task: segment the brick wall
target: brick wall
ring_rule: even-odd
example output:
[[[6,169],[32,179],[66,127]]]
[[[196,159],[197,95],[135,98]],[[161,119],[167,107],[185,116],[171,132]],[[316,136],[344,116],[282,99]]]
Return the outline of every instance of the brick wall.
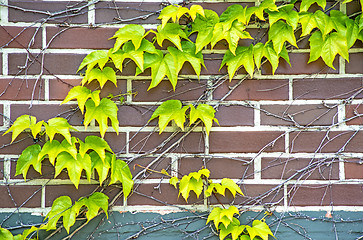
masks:
[[[149,74],[134,77],[135,67],[132,63],[126,64],[124,72],[118,75],[118,88],[109,84],[101,91],[114,94],[126,94],[124,105],[119,106],[119,136],[110,128],[105,138],[121,159],[132,159],[155,148],[170,136],[177,127],[169,126],[160,136],[155,129],[156,120],[146,124],[156,106],[167,99],[180,99],[186,103],[196,101],[205,92],[209,103],[218,107],[217,117],[220,125],[214,125],[208,138],[202,131],[202,127],[198,127],[156,162],[151,168],[157,170],[165,169],[172,174],[180,176],[204,167],[211,170],[213,179],[229,177],[240,183],[245,196],[236,198],[235,203],[248,208],[259,209],[263,206],[277,212],[306,210],[311,211],[363,211],[363,156],[362,105],[363,74],[362,70],[363,44],[358,42],[350,52],[350,63],[338,57],[334,63],[336,70],[326,67],[321,60],[307,64],[309,56],[307,40],[299,42],[299,49],[292,49],[290,53],[291,67],[282,59],[275,75],[271,75],[271,67],[267,64],[251,79],[244,80],[243,70],[230,82],[223,76],[227,73],[225,67],[218,71],[227,44],[220,42],[214,50],[206,49],[205,62],[208,70],[203,69],[199,81],[189,65],[184,67],[175,92],[167,81],[147,92],[150,81]],[[18,116],[25,114],[35,115],[39,121],[58,116],[66,117],[79,131],[73,135],[82,138],[99,130],[95,124],[84,130],[81,113],[75,110],[76,102],[59,105],[70,89],[80,83],[81,77],[76,72],[83,58],[93,50],[111,48],[114,42],[108,39],[124,24],[133,23],[141,24],[148,29],[156,28],[158,11],[165,5],[160,2],[146,1],[137,2],[107,1],[96,2],[58,1],[2,0],[0,36],[0,129],[3,133]],[[20,176],[14,177],[16,161],[24,148],[35,141],[25,132],[11,145],[11,135],[0,136],[0,211],[7,212],[19,211],[43,214],[47,212],[54,199],[62,195],[69,195],[75,200],[98,189],[97,183],[90,184],[83,179],[77,191],[64,173],[52,180],[54,169],[49,163],[44,165],[42,176],[31,169],[28,175],[30,181],[24,182]],[[178,199],[176,190],[157,174],[151,174],[138,181],[133,194],[124,202],[118,199],[112,211],[145,211],[164,212],[177,210],[172,204],[183,205],[187,208],[205,210],[208,203],[195,197],[186,204],[183,199]],[[180,133],[153,154],[129,162],[133,175],[142,170],[134,164],[146,166],[184,134]],[[194,2],[220,13],[235,2],[212,1]],[[346,12],[353,12],[359,9],[358,0],[346,5]],[[109,187],[104,191],[112,198],[120,190],[116,187]],[[249,28],[252,37],[261,36],[261,29]],[[248,0],[237,3],[253,6],[256,1]],[[229,202],[232,197],[227,195],[221,202]],[[252,42],[245,40],[240,43],[246,45]],[[218,203],[215,199],[211,199],[211,204]],[[335,8],[345,9],[344,4]],[[217,87],[210,91],[212,85]]]

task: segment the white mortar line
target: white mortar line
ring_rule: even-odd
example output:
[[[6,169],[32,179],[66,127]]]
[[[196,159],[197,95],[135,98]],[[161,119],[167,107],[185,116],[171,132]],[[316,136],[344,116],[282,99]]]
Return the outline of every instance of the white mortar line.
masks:
[[[285,145],[285,153],[288,154],[290,153],[290,133],[291,132],[287,131],[284,137]]]
[[[341,104],[339,104],[338,107],[337,111],[338,113],[338,122],[340,125],[341,126],[347,126],[345,122],[346,116],[346,111],[345,104],[343,103]]]
[[[179,167],[179,157],[176,155],[172,155],[171,158],[171,176],[176,177],[178,177]]]
[[[289,100],[292,101],[293,99],[293,80],[294,82],[293,78],[290,77],[289,79],[289,83],[288,92]]]
[[[42,26],[42,49],[47,49],[47,40],[46,27],[44,26]]]
[[[345,180],[345,167],[344,158],[343,160],[340,156],[339,161],[339,179],[343,181]]]
[[[126,103],[131,104],[132,104],[132,94],[127,94],[132,92],[132,81],[131,79],[127,79],[126,84],[127,84],[126,89],[127,93],[126,98]]]
[[[288,195],[287,184],[284,184],[283,190],[284,194],[284,209],[286,209],[287,211],[288,207]]]
[[[96,23],[95,17],[96,19],[95,8],[95,4],[92,4],[88,6],[88,23],[91,27],[92,26]]]
[[[3,122],[5,129],[9,128],[10,126],[10,118],[11,114],[10,105],[9,103],[4,103],[3,106],[3,114],[4,114],[3,118]]]
[[[41,192],[41,208],[45,209],[46,205],[46,186],[43,186]]]
[[[345,62],[346,60],[341,56],[339,56],[339,72],[340,74],[344,74],[346,73],[345,70]]]
[[[8,8],[4,6],[0,6],[0,23],[2,26],[8,23]],[[5,5],[8,5],[8,0],[1,0],[1,3]]]
[[[44,86],[44,99],[45,101],[49,101],[50,99],[50,92],[49,79],[47,78],[43,78]]]
[[[7,157],[6,158],[5,156],[3,165],[4,171],[4,179],[3,179],[6,184],[10,179],[11,171],[11,158]]]
[[[254,180],[260,181],[261,179],[261,168],[262,170],[261,163],[261,156],[258,156],[254,158]]]
[[[261,125],[261,110],[260,112],[261,106],[260,102],[254,102],[253,106],[254,105],[255,106],[254,111],[254,127],[260,127]]]
[[[2,75],[8,75],[8,54],[6,53],[2,53]]]
[[[126,141],[126,147],[125,145],[126,149],[126,154],[127,154],[131,153],[129,151],[130,145],[129,147],[130,143],[129,145],[130,139],[130,133],[131,132],[127,131],[125,133],[126,137],[125,135]]]

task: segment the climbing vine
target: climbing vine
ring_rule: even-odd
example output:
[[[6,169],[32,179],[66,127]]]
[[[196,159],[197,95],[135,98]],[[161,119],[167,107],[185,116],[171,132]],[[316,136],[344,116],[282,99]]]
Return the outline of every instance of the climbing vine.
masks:
[[[97,122],[101,137],[95,136],[88,136],[83,139],[71,135],[75,130],[66,119],[58,117],[38,122],[34,116],[26,115],[20,116],[4,134],[12,133],[12,142],[23,132],[29,132],[34,139],[45,138],[45,143],[28,146],[19,157],[16,167],[16,175],[23,175],[25,181],[30,167],[41,174],[43,160],[48,159],[55,169],[54,179],[65,169],[71,182],[78,188],[83,170],[86,174],[86,178],[89,183],[96,171],[99,184],[103,186],[117,184],[122,187],[122,193],[125,200],[133,191],[134,179],[126,162],[117,158],[104,137],[110,125],[118,135],[119,122],[117,117],[118,105],[123,104],[122,98],[116,98],[112,95],[103,98],[99,95],[108,80],[117,87],[117,74],[122,72],[126,62],[133,61],[136,65],[136,75],[144,73],[150,68],[151,72],[151,82],[148,89],[156,88],[166,77],[175,91],[178,81],[178,77],[186,62],[191,65],[195,73],[199,77],[203,68],[207,70],[204,61],[203,50],[214,48],[219,41],[226,41],[229,45],[225,52],[220,67],[227,66],[229,80],[233,79],[242,67],[251,78],[265,63],[272,65],[272,74],[277,70],[281,57],[289,64],[289,49],[298,48],[296,31],[301,29],[300,37],[309,37],[310,53],[309,63],[321,58],[327,66],[335,69],[333,62],[338,54],[349,62],[349,50],[358,40],[363,42],[363,18],[361,12],[350,16],[331,7],[326,9],[326,0],[302,0],[297,9],[296,0],[289,3],[277,3],[273,0],[263,0],[259,6],[251,7],[236,5],[229,6],[220,16],[215,12],[194,4],[189,8],[176,5],[169,5],[162,10],[158,18],[161,22],[157,29],[146,31],[141,25],[129,24],[119,29],[111,39],[115,39],[114,47],[106,51],[101,50],[93,51],[84,58],[78,69],[84,77],[80,86],[73,87],[61,104],[76,100],[80,111],[84,116],[83,124],[86,129],[93,121]],[[33,227],[14,237],[8,230],[0,228],[0,236],[9,239],[33,239],[40,230],[53,230],[57,228],[59,219],[62,218],[62,224],[68,233],[79,216],[86,216],[87,222],[102,212],[108,217],[109,198],[102,192],[96,192],[73,203],[69,196],[61,196],[54,201],[51,209],[40,227]],[[171,122],[184,131],[186,127],[191,128],[203,123],[207,135],[210,131],[214,122],[219,125],[213,106],[199,102],[187,105],[178,100],[169,100],[160,104],[149,120],[157,119],[160,135]],[[230,238],[244,240],[258,238],[265,240],[273,233],[263,220],[254,220],[251,226],[241,224],[235,216],[240,214],[238,208],[232,205],[227,208],[223,205],[211,209],[206,224],[213,223],[221,239]],[[210,173],[208,169],[202,169],[179,178],[169,175],[164,169],[161,173],[170,178],[170,184],[179,189],[179,193],[186,202],[193,191],[198,198],[203,193],[204,198],[224,196],[227,190],[234,196],[243,194],[238,185],[229,178],[222,179],[220,183],[214,183],[209,177]],[[265,42],[252,38],[248,30],[252,23],[268,28],[268,38]],[[248,46],[240,45],[240,39],[250,39],[254,42]],[[96,90],[89,87],[93,81],[99,82]],[[314,3],[321,8],[314,12],[310,10]],[[343,4],[353,0],[343,0]]]

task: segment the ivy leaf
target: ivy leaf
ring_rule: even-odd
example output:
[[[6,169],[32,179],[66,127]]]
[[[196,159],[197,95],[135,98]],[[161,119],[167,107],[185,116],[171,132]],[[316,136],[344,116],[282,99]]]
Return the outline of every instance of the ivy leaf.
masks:
[[[92,167],[91,165],[91,170],[93,173],[94,169],[96,170],[98,175],[98,179],[100,183],[100,185],[104,182],[108,175],[108,173],[111,167],[111,162],[113,154],[106,152],[106,156],[104,160],[101,159],[98,154],[94,151],[93,151],[89,153],[90,158],[91,156]]]
[[[326,5],[326,0],[302,0],[300,7],[300,12],[304,12],[308,11],[309,8],[312,4],[317,3],[321,8],[325,9]]]
[[[196,50],[196,54],[200,51],[211,42],[213,35],[214,26],[219,22],[219,17],[217,13],[211,10],[205,10],[205,16],[198,15],[192,24],[192,32],[190,33],[198,32],[198,34],[195,42]]]
[[[174,58],[174,63],[176,63],[176,72],[178,75],[183,66],[186,61],[188,61],[192,66],[194,70],[198,77],[198,79],[201,71],[201,65],[202,65],[206,68],[204,64],[203,56],[204,55],[200,52],[196,54],[196,47],[194,43],[186,41],[182,41],[181,43],[183,51],[181,51],[173,47],[168,47],[168,50],[170,53]]]
[[[63,196],[59,197],[53,202],[52,207],[50,211],[46,216],[44,220],[48,219],[48,221],[46,225],[48,230],[56,229],[56,225],[58,221],[62,216],[63,218],[63,223],[66,221],[64,221],[67,216],[69,220],[70,207],[71,209],[72,205],[72,201],[69,196]],[[70,228],[69,224],[65,224],[67,225],[64,225],[68,233]],[[73,221],[67,221],[69,222],[67,223],[71,222]]]
[[[188,12],[193,21],[196,19],[197,15],[198,14],[204,17],[205,17],[205,11],[201,5],[192,5],[190,8],[189,12]]]
[[[226,23],[221,22],[216,24],[213,31],[213,37],[211,41],[211,44],[212,48],[214,47],[217,42],[223,39],[224,39],[228,42],[229,46],[229,50],[235,55],[236,55],[236,49],[238,45],[239,40],[242,39],[253,39],[247,31],[244,31],[246,27],[244,24],[238,21],[234,21],[231,26],[232,27],[228,28]]]
[[[58,155],[62,152],[66,152],[70,154],[73,158],[77,158],[77,152],[76,143],[78,142],[76,138],[72,136],[72,144],[69,144],[67,140],[63,140],[61,144],[58,140],[48,141],[47,141],[42,148],[38,156],[38,161],[41,161],[44,157],[44,156],[48,155],[49,160],[52,165],[54,165],[55,160]]]
[[[190,111],[190,125],[197,121],[197,119],[201,119],[201,120],[204,124],[206,128],[207,135],[209,135],[210,130],[212,126],[213,120],[218,124],[219,124],[218,120],[215,118],[215,114],[216,110],[211,106],[207,104],[199,104],[195,109],[193,105],[189,105],[191,110]]]
[[[60,174],[62,170],[66,168],[70,179],[77,189],[79,184],[81,175],[83,170],[85,170],[87,177],[88,181],[90,181],[91,171],[91,159],[89,155],[87,154],[82,157],[78,152],[77,157],[78,158],[73,158],[70,154],[66,152],[63,152],[58,155],[57,160],[55,166],[55,177],[56,177]]]
[[[78,140],[80,145],[79,148],[79,152],[82,157],[85,155],[88,150],[92,150],[96,152],[98,154],[102,161],[104,161],[106,157],[106,150],[111,153],[113,153],[112,149],[110,147],[106,141],[100,137],[91,135],[86,137],[84,142],[81,140],[80,139]]]
[[[217,183],[210,183],[208,186],[207,190],[205,192],[205,196],[206,198],[211,196],[213,192],[215,192],[224,196],[225,194],[225,186],[224,188],[221,184]]]
[[[41,150],[41,149],[40,145],[36,144],[34,145],[28,146],[22,153],[18,159],[17,161],[16,168],[16,176],[22,174],[24,178],[26,181],[26,177],[29,167],[32,165],[35,171],[36,171],[41,174],[41,161],[38,160],[38,156]]]
[[[192,191],[196,193],[198,199],[203,190],[203,182],[202,178],[195,178],[189,175],[184,175],[180,181],[179,186],[179,196],[181,193],[182,197],[185,199],[186,203],[187,201],[191,190]]]
[[[169,20],[170,19],[172,19],[173,22],[177,22],[181,16],[182,17],[185,14],[189,12],[188,8],[183,7],[176,5],[170,5],[162,9],[158,18],[159,19],[161,19],[162,23],[161,28],[164,28]]]
[[[301,36],[305,36],[311,33],[312,30],[318,26],[317,22],[315,17],[316,15],[310,12],[303,12],[299,14],[299,21],[301,24],[302,29],[302,33]]]
[[[319,10],[314,13],[314,15],[317,25],[318,29],[319,28],[323,35],[323,38],[332,31],[335,27],[334,23],[330,17],[323,12]]]
[[[14,237],[10,231],[4,228],[1,228],[0,226],[0,239],[4,239],[5,240],[5,239],[12,240],[14,239]]]
[[[165,39],[168,40],[174,44],[178,49],[182,51],[181,42],[181,38],[183,38],[187,40],[189,40],[186,34],[182,29],[180,25],[175,23],[166,23],[165,27],[163,27],[159,25],[157,28],[157,32],[150,30],[151,32],[155,33],[158,45],[162,47],[162,44]]]
[[[176,189],[177,188],[177,184],[179,181],[179,179],[178,178],[174,176],[175,177],[173,177],[169,180],[169,184],[173,185]]]
[[[229,30],[234,22],[236,20],[244,25],[248,25],[249,22],[251,17],[254,12],[254,8],[248,8],[247,5],[244,9],[241,5],[236,4],[228,7],[220,16],[220,22],[223,23],[224,27],[225,30]]]
[[[269,40],[272,41],[274,46],[274,50],[279,54],[281,51],[285,42],[286,41],[287,41],[294,46],[297,47],[293,27],[292,27],[288,24],[280,20],[279,20],[271,26],[268,33],[269,37]]]
[[[260,237],[264,240],[268,240],[268,235],[274,236],[273,235],[270,229],[266,223],[259,220],[254,220],[251,227],[247,225],[246,228],[252,240],[256,236]]]
[[[295,11],[293,11],[294,5],[295,4],[286,4],[288,5],[284,5],[278,8],[278,11],[267,12],[269,13],[269,22],[271,27],[275,22],[282,19],[287,21],[285,22],[290,25],[295,30],[297,27],[299,20],[299,14]]]
[[[273,75],[278,66],[279,61],[279,57],[272,45],[272,42],[269,42],[265,44],[261,43],[257,43],[257,44],[253,46],[253,54],[255,63],[257,68],[260,68],[261,64],[261,61],[263,57],[266,57],[267,59],[270,63],[272,67],[272,68]]]
[[[37,134],[41,132],[41,128],[43,124],[44,121],[39,121],[41,122],[36,123],[36,117],[28,115],[23,115],[19,117],[18,117],[13,124],[3,135],[4,135],[12,131],[12,139],[11,143],[13,142],[20,133],[27,129],[30,129],[32,133],[34,139],[36,139],[37,135]]]
[[[68,94],[61,104],[67,103],[68,102],[74,99],[77,99],[78,105],[83,115],[84,113],[84,106],[86,101],[90,98],[95,102],[96,106],[98,105],[100,101],[100,97],[99,95],[100,91],[98,90],[92,92],[91,90],[86,87],[80,86],[76,86],[69,91]]]
[[[89,99],[85,104],[86,108],[84,123],[85,129],[89,125],[92,120],[94,119],[98,122],[100,130],[100,133],[102,137],[103,138],[108,127],[108,118],[109,120],[110,118],[113,129],[116,131],[117,135],[118,133],[119,122],[117,118],[117,113],[118,109],[115,103],[109,99],[105,98],[103,98],[100,102],[98,106],[96,106],[93,100]]]
[[[87,198],[83,198],[77,202],[79,203],[77,204],[83,205],[87,207],[86,218],[87,216],[87,222],[88,222],[93,218],[97,216],[98,214],[99,209],[103,209],[105,213],[108,218],[108,201],[109,197],[106,195],[100,192],[94,192],[92,195]]]
[[[149,121],[150,121],[158,117],[159,117],[159,134],[164,131],[166,127],[170,121],[174,120],[177,126],[184,130],[185,117],[185,113],[188,108],[188,106],[186,106],[182,107],[182,103],[178,100],[169,100],[164,102],[154,111],[154,112],[151,117]]]
[[[223,209],[219,207],[214,208],[209,215],[206,223],[213,221],[217,230],[219,229],[219,224],[221,223],[227,228],[230,223],[233,222],[234,217],[233,217],[236,213],[238,216],[239,212],[238,210],[235,206],[231,206],[227,209]]]
[[[349,50],[355,43],[358,38],[359,34],[359,23],[358,16],[355,21],[351,19],[347,19],[346,22],[346,32],[344,32],[347,39],[347,46]]]
[[[113,52],[115,52],[119,49],[120,49],[123,44],[131,40],[131,41],[134,46],[136,50],[140,47],[142,41],[145,35],[145,30],[143,26],[136,24],[129,24],[119,29],[110,39],[112,39],[116,38],[116,41],[113,48]]]
[[[261,20],[265,21],[264,17],[263,16],[265,10],[274,11],[278,11],[278,9],[275,3],[275,0],[263,0],[260,5],[254,10],[254,14]]]
[[[228,178],[223,178],[221,181],[221,185],[226,189],[227,189],[231,192],[234,197],[235,197],[236,193],[238,193],[242,195],[244,195],[241,190],[239,186],[232,180]]]
[[[72,144],[70,129],[77,130],[71,126],[65,118],[58,117],[56,118],[52,118],[48,120],[48,123],[44,123],[44,124],[46,131],[46,133],[48,136],[51,143],[53,139],[55,134],[60,134],[70,143],[68,144]]]
[[[238,239],[239,235],[241,235],[243,231],[246,227],[245,225],[240,225],[240,223],[238,219],[237,218],[233,218],[232,222],[226,227],[223,225],[220,226],[220,240],[223,240],[227,235],[231,234],[232,238],[232,240],[234,240]]]
[[[82,83],[82,86],[87,83],[89,83],[93,81],[93,80],[97,80],[99,82],[101,89],[102,89],[105,84],[108,80],[112,82],[116,87],[117,85],[116,74],[114,70],[113,69],[109,67],[106,67],[102,69],[96,68],[91,69],[84,77],[81,83]]]
[[[87,55],[83,60],[77,71],[77,72],[84,68],[86,65],[87,67],[86,72],[86,76],[98,63],[99,68],[102,70],[105,65],[108,61],[109,57],[107,52],[102,50],[96,50],[98,51],[94,51]]]
[[[122,161],[123,160],[116,159],[115,155],[112,155],[111,168],[111,174],[110,185],[118,182],[119,181],[122,185],[123,189],[124,199],[125,200],[131,192],[133,187],[134,182],[132,179],[131,171],[130,171],[129,167],[126,162]]]
[[[230,82],[237,71],[242,65],[250,75],[252,77],[254,72],[254,68],[253,49],[252,45],[248,46],[250,47],[238,46],[236,51],[236,55],[235,55],[230,51],[228,50],[225,54],[220,68],[221,68],[226,64],[228,68],[228,71]]]

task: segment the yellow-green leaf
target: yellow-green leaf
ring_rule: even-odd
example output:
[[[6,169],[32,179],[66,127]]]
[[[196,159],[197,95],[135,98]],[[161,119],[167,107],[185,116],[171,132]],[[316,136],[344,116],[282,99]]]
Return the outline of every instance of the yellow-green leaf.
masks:
[[[133,187],[134,182],[132,179],[131,171],[130,171],[129,167],[126,162],[122,161],[123,160],[116,159],[115,155],[112,156],[111,167],[111,175],[110,184],[113,184],[118,182],[119,181],[122,185],[124,197],[124,201],[126,199],[131,192]]]
[[[273,42],[274,49],[278,55],[280,53],[286,41],[293,45],[293,46],[297,47],[296,40],[294,33],[293,27],[292,27],[288,24],[280,20],[279,20],[271,26],[268,33],[269,39],[269,40]]]
[[[315,3],[320,6],[324,10],[326,6],[326,0],[302,0],[300,7],[300,12],[305,12],[309,10],[307,9],[311,8],[309,7]]]
[[[115,52],[125,43],[129,41],[131,41],[134,46],[136,50],[140,47],[142,41],[145,35],[145,29],[141,25],[135,24],[129,24],[119,29],[110,39],[116,38],[116,41],[113,48],[113,52]]]
[[[57,117],[56,118],[52,118],[48,120],[48,123],[44,123],[45,129],[46,129],[46,133],[48,136],[50,141],[52,141],[55,135],[55,134],[59,134],[63,136],[68,142],[70,144],[72,144],[70,129],[77,130],[71,126],[65,118]]]
[[[92,195],[87,198],[83,198],[78,201],[78,203],[87,207],[86,215],[87,221],[88,222],[93,218],[97,216],[100,208],[101,209],[105,212],[105,213],[108,218],[108,201],[109,197],[106,195],[100,192],[94,192]]]
[[[109,58],[108,53],[107,51],[99,50],[95,51],[94,51],[89,54],[84,58],[77,71],[77,72],[87,66],[86,72],[86,76],[97,64],[101,70],[102,70],[105,65],[108,61]]]
[[[179,50],[182,50],[181,43],[181,38],[183,38],[187,40],[189,40],[185,32],[182,30],[181,25],[174,23],[167,23],[163,28],[160,24],[157,28],[157,32],[151,30],[156,36],[157,42],[161,48],[164,40],[168,40],[174,44]]]
[[[36,144],[34,145],[28,146],[22,153],[18,159],[17,161],[16,168],[16,175],[18,175],[22,174],[24,178],[24,180],[26,180],[26,176],[30,166],[33,166],[35,171],[39,172],[41,175],[41,160],[38,160],[38,156],[41,150],[41,149],[40,145]]]
[[[295,11],[293,10],[294,6],[294,4],[286,4],[288,5],[284,5],[278,8],[278,11],[274,11],[268,12],[269,14],[269,23],[271,27],[276,21],[281,20],[281,19],[286,21],[286,23],[290,25],[294,30],[296,29],[299,21],[299,14]]]
[[[89,155],[91,158],[92,165],[91,168],[92,173],[94,170],[95,169],[98,175],[98,180],[100,183],[100,185],[105,181],[108,175],[109,171],[111,167],[111,162],[113,154],[106,152],[105,159],[103,160],[100,158],[98,154],[94,151],[93,151],[89,153]]]
[[[199,118],[204,123],[206,130],[208,136],[209,134],[209,133],[211,129],[213,121],[213,120],[218,124],[219,124],[217,119],[215,118],[215,114],[216,110],[211,106],[207,104],[199,104],[195,109],[193,105],[189,105],[190,107],[190,125],[197,121]]]
[[[103,139],[97,136],[95,136],[91,135],[86,137],[84,143],[83,141],[79,139],[79,153],[80,153],[82,157],[86,154],[88,150],[92,150],[96,152],[98,154],[102,161],[104,161],[106,157],[106,151],[113,153],[113,152],[108,143]]]
[[[78,157],[77,156],[77,152],[76,143],[78,142],[76,138],[72,136],[72,144],[69,144],[67,140],[63,140],[61,144],[58,140],[48,141],[47,141],[42,148],[38,156],[38,161],[41,161],[47,154],[51,164],[54,165],[55,160],[58,155],[62,152],[66,152],[70,154],[74,158]]]
[[[252,240],[256,236],[260,237],[263,240],[268,240],[268,235],[274,236],[273,235],[270,229],[266,223],[259,220],[254,220],[251,227],[247,225],[246,228]]]
[[[175,177],[172,177],[169,181],[169,183],[175,187],[176,188],[177,188],[177,184],[179,181],[179,179],[178,178],[174,176]]]
[[[35,140],[37,138],[37,134],[41,132],[41,128],[43,124],[44,121],[40,121],[36,124],[36,117],[28,115],[23,115],[19,117],[18,117],[13,124],[3,135],[4,135],[12,131],[12,143],[20,133],[27,129],[30,129]]]
[[[278,11],[278,9],[275,3],[275,0],[263,0],[260,5],[254,10],[254,13],[259,19],[264,21],[265,20],[263,15],[265,10],[274,11]]]
[[[101,88],[101,90],[107,81],[111,81],[116,87],[117,85],[116,74],[114,70],[113,69],[109,67],[106,67],[102,69],[96,68],[94,68],[87,73],[84,77],[82,81],[82,85],[92,82],[93,80],[97,80],[99,83]]]
[[[83,115],[84,113],[84,106],[86,101],[90,98],[94,101],[96,105],[98,105],[100,101],[100,97],[99,95],[100,91],[98,90],[92,92],[91,90],[86,87],[80,86],[75,86],[77,87],[73,87],[68,93],[66,97],[61,104],[67,103],[68,102],[74,99],[77,99],[78,105]]]

